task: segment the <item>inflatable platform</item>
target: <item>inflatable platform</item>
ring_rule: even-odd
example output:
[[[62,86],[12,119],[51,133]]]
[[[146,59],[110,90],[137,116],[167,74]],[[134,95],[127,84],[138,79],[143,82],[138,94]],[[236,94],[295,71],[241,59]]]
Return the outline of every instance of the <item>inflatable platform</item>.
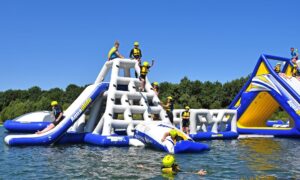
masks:
[[[268,55],[261,55],[253,72],[248,81],[233,101],[230,106],[231,109],[237,110],[237,127],[238,133],[245,134],[250,134],[271,135],[279,137],[300,137],[300,131],[300,81],[295,77],[291,77],[291,71],[293,66],[290,59]],[[285,111],[289,117],[289,123],[284,126],[276,126],[270,127],[266,124],[270,119],[273,113],[277,111],[280,108]],[[275,72],[274,69],[276,63],[281,63],[281,68],[279,73]]]
[[[29,133],[34,133],[43,129],[47,127],[50,123],[54,121],[54,116],[52,116],[50,111],[40,111],[38,112],[34,112],[25,114],[19,117],[12,120],[6,120],[3,125],[5,129],[9,131],[10,132]]]
[[[141,84],[139,79],[131,76],[135,72],[140,73],[140,68],[137,62],[129,59],[116,59],[105,63],[94,83],[86,88],[81,94],[64,113],[65,118],[53,129],[43,134],[33,134],[9,135],[5,137],[4,141],[11,146],[24,145],[48,145],[56,143],[85,143],[100,146],[145,146],[145,141],[135,137],[135,132],[142,132],[136,131],[136,127],[141,123],[147,122],[147,126],[155,128],[150,123],[154,122],[152,117],[158,117],[155,123],[169,124],[168,127],[172,127],[169,119],[150,83],[146,78],[145,92],[140,92],[139,88]],[[159,149],[171,153],[198,152],[209,149],[207,145],[197,143],[191,140],[176,147],[163,148]],[[26,115],[26,119],[35,119],[34,113]],[[148,135],[154,139],[159,137],[152,134]],[[109,83],[102,82],[110,76]],[[89,109],[88,113],[85,112]],[[178,132],[184,133],[178,130]]]
[[[195,140],[202,140],[223,139],[236,139],[238,136],[236,124],[237,120],[237,114],[236,110],[226,109],[190,109],[190,123],[189,128],[190,132],[189,136]],[[174,117],[174,123],[182,129],[182,115],[183,109],[176,109],[173,111]]]
[[[135,137],[145,144],[159,150],[165,151],[171,153],[191,153],[200,152],[202,151],[209,150],[209,146],[205,144],[194,142],[191,138],[175,127],[170,124],[171,123],[153,122],[145,122],[138,125],[137,125],[135,129],[135,133],[134,137]],[[165,141],[162,142],[162,139],[165,133],[169,132],[173,129],[177,130],[177,134],[184,140],[178,142],[174,142],[170,136],[167,137]]]

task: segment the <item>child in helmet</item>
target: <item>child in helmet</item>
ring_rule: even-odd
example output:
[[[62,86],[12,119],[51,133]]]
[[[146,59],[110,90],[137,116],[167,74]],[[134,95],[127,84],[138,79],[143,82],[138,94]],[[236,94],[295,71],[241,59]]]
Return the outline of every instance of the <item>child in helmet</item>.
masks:
[[[154,60],[152,60],[152,63],[151,67],[147,61],[144,61],[142,66],[140,63],[140,76],[139,78],[141,82],[141,86],[140,89],[141,91],[145,91],[146,76],[149,70],[154,64]]]
[[[172,129],[168,132],[166,132],[161,140],[163,142],[165,141],[168,136],[170,136],[174,143],[174,145],[178,142],[182,140],[184,140],[184,138],[179,135],[175,129]]]
[[[51,103],[53,115],[54,115],[55,119],[53,122],[44,129],[41,131],[37,131],[36,134],[42,134],[49,131],[59,124],[64,117],[63,114],[63,110],[61,106],[59,105],[57,101],[52,101]]]
[[[157,96],[159,95],[159,83],[157,82],[153,82],[152,85],[153,89]]]
[[[161,171],[163,175],[171,177],[174,175],[176,175],[180,170],[179,166],[175,162],[175,157],[173,155],[169,154],[165,156],[162,160],[162,164]]]
[[[134,42],[134,48],[130,51],[130,55],[128,56],[132,59],[136,59],[139,63],[140,62],[142,55],[141,49],[139,48],[139,44],[138,42]]]
[[[170,96],[168,96],[167,99],[167,103],[165,104],[160,103],[160,105],[164,107],[169,118],[171,123],[173,124],[173,113],[174,105],[173,98]]]
[[[279,73],[279,76],[286,78],[287,78],[286,74],[281,72],[281,63],[277,63],[275,67],[274,66],[274,70],[278,75]]]
[[[139,49],[139,44],[136,40],[136,42],[134,42],[134,47],[135,48],[131,49],[129,57],[131,58],[129,59],[133,59],[135,60],[140,64],[141,59],[142,55],[142,52],[140,48]],[[137,79],[138,75],[137,72],[135,72],[135,76]]]
[[[280,73],[281,69],[281,63],[277,63],[274,69],[274,70],[276,73]]]
[[[177,173],[181,171],[179,165],[177,164],[174,156],[170,154],[167,154],[162,160],[162,164],[161,171],[164,177],[169,178],[173,178]],[[207,174],[208,173],[204,170],[202,169],[195,173],[191,172],[182,172],[185,173],[190,173],[197,174],[202,176]]]
[[[190,118],[190,114],[189,110],[190,108],[191,107],[187,106],[186,105],[185,110],[186,111],[182,112],[182,128],[183,132],[186,132],[184,133],[189,134],[189,130]]]

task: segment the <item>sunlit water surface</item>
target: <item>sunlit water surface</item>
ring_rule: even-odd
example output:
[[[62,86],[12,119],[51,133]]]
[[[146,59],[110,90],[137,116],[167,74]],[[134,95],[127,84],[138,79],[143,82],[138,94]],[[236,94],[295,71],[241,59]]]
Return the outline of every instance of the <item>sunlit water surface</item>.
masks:
[[[49,147],[8,147],[2,141],[1,146],[0,160],[1,164],[0,173],[0,179],[163,179],[160,172],[161,160],[166,153],[147,148],[128,147],[120,148],[112,147],[108,148],[86,145],[57,145]],[[229,140],[225,141],[217,140],[204,142],[210,144],[211,150],[200,154],[182,154],[176,155],[176,159],[183,172],[176,175],[175,179],[243,179],[262,178],[266,177],[272,179],[300,179],[300,141],[295,139],[276,139],[263,138],[259,139]],[[204,178],[192,173],[200,169],[205,169],[208,173]],[[0,126],[0,137],[3,139],[6,134],[4,128]]]

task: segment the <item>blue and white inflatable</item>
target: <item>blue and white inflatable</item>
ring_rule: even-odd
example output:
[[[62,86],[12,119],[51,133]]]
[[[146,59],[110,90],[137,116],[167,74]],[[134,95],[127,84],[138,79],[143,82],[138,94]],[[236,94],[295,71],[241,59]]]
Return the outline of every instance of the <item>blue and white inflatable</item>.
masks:
[[[41,130],[47,127],[50,123],[54,121],[54,119],[50,111],[40,111],[38,112],[34,112],[25,114],[12,120],[6,120],[3,125],[6,130],[10,132],[27,133],[33,133]]]
[[[158,122],[143,122],[136,126],[135,131],[135,135],[133,136],[145,144],[159,150],[165,151],[169,153],[175,153],[173,154],[182,153],[198,153],[210,149],[208,145],[196,142],[193,141],[190,137],[185,134],[180,130],[173,126],[168,123]],[[166,132],[170,132],[174,128],[177,132],[184,140],[174,143],[174,142],[169,135],[165,141],[161,142],[163,137]]]
[[[109,83],[101,83],[99,84],[94,84],[87,87],[65,112],[65,118],[53,129],[43,134],[18,135],[10,135],[6,136],[4,140],[6,144],[13,146],[22,145],[48,145],[53,143],[59,140],[67,131],[77,120],[94,101],[99,95],[107,90]]]

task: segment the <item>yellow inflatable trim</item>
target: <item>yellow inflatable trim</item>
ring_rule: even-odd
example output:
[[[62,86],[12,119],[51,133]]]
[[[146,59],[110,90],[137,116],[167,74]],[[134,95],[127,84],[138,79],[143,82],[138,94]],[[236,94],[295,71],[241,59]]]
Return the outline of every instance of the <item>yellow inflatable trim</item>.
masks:
[[[267,67],[264,62],[262,62],[259,67],[256,73],[256,76],[267,74],[269,74],[270,73]]]
[[[275,129],[271,127],[266,127],[266,122],[279,107],[279,105],[277,101],[273,99],[273,97],[267,92],[260,92],[255,98],[242,115],[239,119],[237,125],[239,128],[243,128],[264,129]],[[291,128],[279,128],[285,130]]]

